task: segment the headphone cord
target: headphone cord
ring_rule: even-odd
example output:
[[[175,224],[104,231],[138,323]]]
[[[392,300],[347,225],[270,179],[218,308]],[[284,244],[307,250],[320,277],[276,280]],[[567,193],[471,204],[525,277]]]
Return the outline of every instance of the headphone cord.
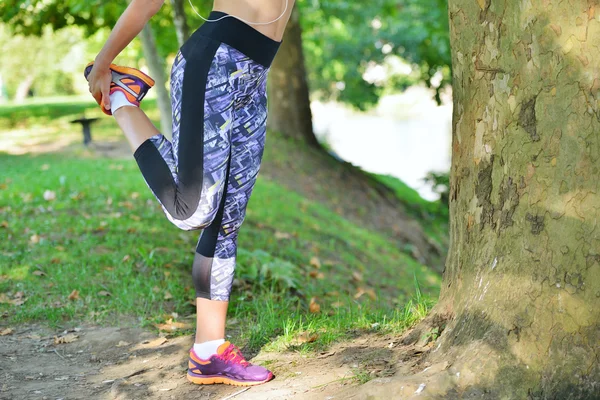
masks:
[[[209,20],[205,18],[197,11],[192,2],[192,0],[189,0],[190,5],[195,13],[203,20],[207,22],[216,22],[228,17],[235,18],[247,24],[254,25],[268,25],[275,22],[279,20],[284,16],[288,9],[289,4],[289,0],[285,0],[285,8],[281,15],[277,18],[271,21],[267,22],[253,22],[247,21],[243,19],[233,15],[226,15],[220,18],[213,20]]]

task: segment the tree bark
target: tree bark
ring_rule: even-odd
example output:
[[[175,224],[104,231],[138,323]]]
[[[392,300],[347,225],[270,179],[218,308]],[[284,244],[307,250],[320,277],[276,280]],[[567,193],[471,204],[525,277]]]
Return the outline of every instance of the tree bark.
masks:
[[[190,36],[184,6],[184,0],[172,0],[173,12],[173,17],[178,41],[180,48]]]
[[[21,81],[17,89],[15,94],[14,101],[18,103],[25,101],[29,94],[29,92],[35,80],[35,75],[30,74],[25,80]]]
[[[148,22],[140,34],[140,38],[143,50],[150,73],[155,82],[154,88],[157,92],[157,102],[160,113],[161,127],[161,133],[168,137],[172,136],[172,123],[170,99],[166,86],[167,81],[164,63],[162,59],[159,57],[152,29]]]
[[[411,377],[395,378],[386,385],[367,384],[349,398],[393,398],[412,398],[420,382],[426,383],[418,398],[543,399],[599,399],[600,391],[600,161],[600,8],[594,0],[524,2],[480,0],[475,1],[449,0],[449,9],[454,83],[453,148],[450,196],[450,246],[439,302],[428,319],[403,339],[405,344],[414,343],[429,351],[419,369],[430,368]],[[433,332],[443,331],[438,341],[422,340]]]
[[[284,35],[282,44],[279,50],[278,54],[271,67],[268,89],[269,99],[269,128],[286,136],[302,140],[316,147],[320,146],[314,134],[312,124],[312,115],[310,107],[309,90],[306,75],[302,45],[302,34],[297,6],[292,13]]]

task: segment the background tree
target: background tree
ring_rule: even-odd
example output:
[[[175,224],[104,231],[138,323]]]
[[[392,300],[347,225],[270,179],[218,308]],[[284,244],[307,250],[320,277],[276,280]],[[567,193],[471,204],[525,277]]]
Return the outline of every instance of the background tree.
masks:
[[[314,146],[320,146],[313,132],[308,83],[307,83],[302,41],[302,32],[298,11],[296,7],[291,16],[283,38],[282,44],[271,68],[268,87],[270,100],[269,105],[270,112],[268,121],[270,129],[289,137],[300,139]]]
[[[600,335],[600,199],[597,194],[600,174],[600,98],[600,28],[599,9],[591,2],[562,2],[528,3],[450,0],[449,7],[454,77],[453,157],[450,194],[450,246],[440,299],[431,316],[404,340],[404,344],[417,343],[430,353],[423,359],[431,368],[415,377],[395,380],[387,385],[366,385],[360,390],[376,398],[412,393],[421,382],[428,382],[421,395],[435,398],[536,399],[598,399]],[[438,342],[424,345],[441,333]]]
[[[185,0],[171,0],[172,5],[173,9],[173,18],[179,46],[181,47],[190,35],[184,4],[185,4]]]

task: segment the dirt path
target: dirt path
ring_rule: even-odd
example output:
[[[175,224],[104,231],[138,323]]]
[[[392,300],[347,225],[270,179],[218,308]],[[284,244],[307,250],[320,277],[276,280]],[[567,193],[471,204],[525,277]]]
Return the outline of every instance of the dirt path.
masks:
[[[358,384],[354,370],[358,367],[361,373],[382,376],[392,376],[399,354],[394,346],[399,338],[371,335],[359,337],[349,342],[336,344],[321,354],[302,355],[297,352],[259,353],[252,361],[269,367],[277,377],[269,383],[248,389],[223,385],[199,386],[190,384],[185,378],[187,363],[187,352],[192,344],[192,337],[162,338],[151,332],[132,328],[118,328],[84,327],[69,331],[51,331],[36,325],[20,328],[10,334],[0,337],[0,400],[41,399],[53,400],[90,399],[205,399],[268,400],[291,399],[338,399],[335,394]]]

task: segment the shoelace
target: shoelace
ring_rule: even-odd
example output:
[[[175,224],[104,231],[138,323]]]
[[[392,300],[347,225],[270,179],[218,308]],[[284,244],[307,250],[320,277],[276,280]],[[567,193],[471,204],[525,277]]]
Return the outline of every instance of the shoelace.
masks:
[[[222,354],[221,357],[226,360],[232,362],[242,364],[240,365],[245,366],[249,365],[249,362],[245,360],[245,359],[240,350],[235,345],[231,344],[230,345]]]

